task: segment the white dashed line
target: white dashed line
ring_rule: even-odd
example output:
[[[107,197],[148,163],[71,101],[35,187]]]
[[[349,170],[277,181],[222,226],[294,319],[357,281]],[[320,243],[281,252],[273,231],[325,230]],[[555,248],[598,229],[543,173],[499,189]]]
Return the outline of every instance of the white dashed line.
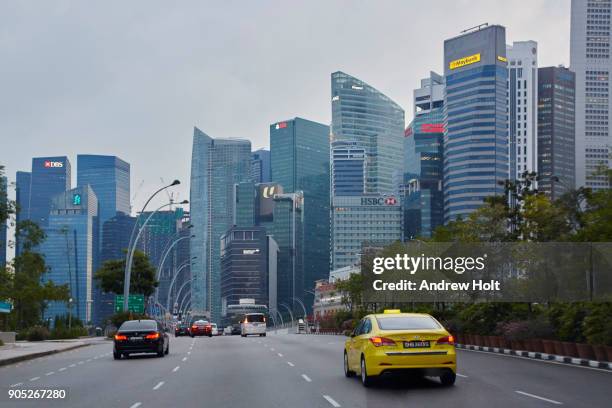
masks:
[[[191,351],[188,351],[187,354],[190,355],[191,353]]]
[[[35,381],[41,378],[39,377],[34,377],[29,380],[30,381]]]
[[[18,382],[20,383],[13,384],[10,386],[11,388],[19,386],[23,384],[22,382]]]
[[[332,406],[336,408],[340,407],[342,406],[331,397],[327,395],[323,395],[323,396]]]
[[[86,362],[90,362],[93,360],[91,359],[87,359]]]
[[[141,406],[141,402],[137,402],[133,404],[130,408],[137,408]]]
[[[72,364],[68,366],[72,368],[77,366],[75,365],[77,364]]]
[[[84,361],[79,361],[77,364],[82,365],[80,364],[84,364]]]
[[[288,365],[292,367],[296,366],[291,362],[287,362]]]
[[[273,348],[269,349],[273,352],[276,350]]]
[[[468,376],[466,375],[461,374],[457,373],[456,376],[464,378],[468,378]]]
[[[48,376],[53,375],[55,372],[51,371],[53,372],[49,372],[44,375]]]
[[[305,380],[308,382],[312,382],[311,378],[306,375],[307,374],[302,374],[302,376],[304,379]]]
[[[63,367],[57,370],[60,372],[63,371],[67,369],[66,367]]]
[[[541,400],[547,402],[557,405],[562,405],[562,403],[561,402],[546,398],[532,394],[525,392],[517,390],[515,392],[522,395]]]
[[[187,357],[184,357],[182,360],[184,363],[187,359]]]
[[[278,353],[277,352],[278,356],[282,358],[283,356],[284,355],[280,353]]]
[[[162,386],[164,385],[164,381],[159,382],[154,388],[153,386],[153,390],[157,390]]]
[[[180,366],[176,366],[172,371],[173,372],[177,372],[180,368]]]

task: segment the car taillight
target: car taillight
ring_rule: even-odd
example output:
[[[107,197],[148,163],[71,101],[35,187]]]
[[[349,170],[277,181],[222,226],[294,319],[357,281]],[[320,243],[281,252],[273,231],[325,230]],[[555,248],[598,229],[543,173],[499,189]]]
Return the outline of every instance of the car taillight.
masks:
[[[453,345],[455,344],[454,337],[451,335],[440,338],[435,342],[438,344],[444,344]]]
[[[114,339],[120,341],[127,340],[127,336],[126,335],[122,335],[116,334],[114,337]]]
[[[159,333],[152,333],[145,336],[145,339],[152,340],[158,339],[160,337]]]
[[[207,325],[206,328],[207,329],[211,329],[212,326],[211,325]]]
[[[370,340],[372,344],[376,347],[385,346],[395,346],[396,342],[391,339],[386,338],[382,337],[372,337],[368,340]]]
[[[197,329],[197,327],[198,326],[194,325],[190,328],[195,329]]]

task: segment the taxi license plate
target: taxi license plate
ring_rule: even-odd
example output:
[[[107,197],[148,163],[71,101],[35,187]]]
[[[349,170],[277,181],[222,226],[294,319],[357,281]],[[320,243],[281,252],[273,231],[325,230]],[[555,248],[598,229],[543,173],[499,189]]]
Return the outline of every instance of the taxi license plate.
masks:
[[[130,340],[133,341],[139,341],[143,340],[143,337],[131,337]]]
[[[404,348],[429,348],[430,346],[430,341],[405,341],[404,344]]]

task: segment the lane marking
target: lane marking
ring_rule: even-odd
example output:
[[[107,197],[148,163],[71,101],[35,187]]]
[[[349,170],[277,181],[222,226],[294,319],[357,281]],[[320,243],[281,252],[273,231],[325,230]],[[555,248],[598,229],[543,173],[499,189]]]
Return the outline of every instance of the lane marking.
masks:
[[[269,349],[273,352],[276,350],[273,348]]]
[[[172,371],[173,372],[177,372],[180,368],[180,366],[176,366]]]
[[[182,360],[184,363],[187,359],[187,357],[184,357]]]
[[[457,373],[456,372],[456,376],[464,378],[468,378],[468,376],[466,375],[461,374]]]
[[[164,385],[164,381],[159,382],[154,388],[153,386],[153,390],[157,390],[162,386]]]
[[[82,365],[80,364],[84,364],[84,361],[79,361],[77,364]]]
[[[68,366],[72,368],[77,366],[75,365],[77,364],[72,364]]]
[[[137,402],[133,404],[130,408],[137,408],[141,406],[141,402]]]
[[[278,356],[282,358],[283,356],[284,355],[280,353],[278,353],[277,352]]]
[[[323,396],[332,406],[336,408],[340,407],[342,406],[331,397],[327,395],[323,395]]]
[[[93,360],[91,359],[87,359],[86,362],[90,362]]]
[[[10,386],[11,388],[19,386],[23,384],[23,382],[18,382],[20,383],[13,384]]]
[[[187,354],[190,355],[191,353],[191,351],[188,351]]]
[[[302,376],[304,379],[305,380],[308,382],[312,382],[311,378],[309,378],[306,374],[302,374]]]
[[[515,392],[519,394],[537,399],[547,402],[557,405],[562,405],[563,403],[561,402],[546,398],[532,394],[525,392],[517,390]]]
[[[66,367],[63,367],[57,370],[60,372],[63,371],[67,369]]]
[[[35,381],[41,378],[39,377],[34,377],[29,380],[30,381]]]
[[[55,372],[51,371],[53,372],[49,372],[44,375],[48,376],[53,375]]]
[[[287,362],[288,365],[292,367],[296,366],[291,362]]]

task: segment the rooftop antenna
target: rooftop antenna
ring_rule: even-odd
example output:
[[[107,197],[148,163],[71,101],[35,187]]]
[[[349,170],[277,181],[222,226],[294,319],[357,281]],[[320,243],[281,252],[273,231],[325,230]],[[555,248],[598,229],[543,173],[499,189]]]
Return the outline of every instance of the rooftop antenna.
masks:
[[[489,25],[488,23],[483,23],[476,26],[468,28],[460,32],[463,34],[471,31],[478,31],[482,29],[482,27],[485,27]]]

